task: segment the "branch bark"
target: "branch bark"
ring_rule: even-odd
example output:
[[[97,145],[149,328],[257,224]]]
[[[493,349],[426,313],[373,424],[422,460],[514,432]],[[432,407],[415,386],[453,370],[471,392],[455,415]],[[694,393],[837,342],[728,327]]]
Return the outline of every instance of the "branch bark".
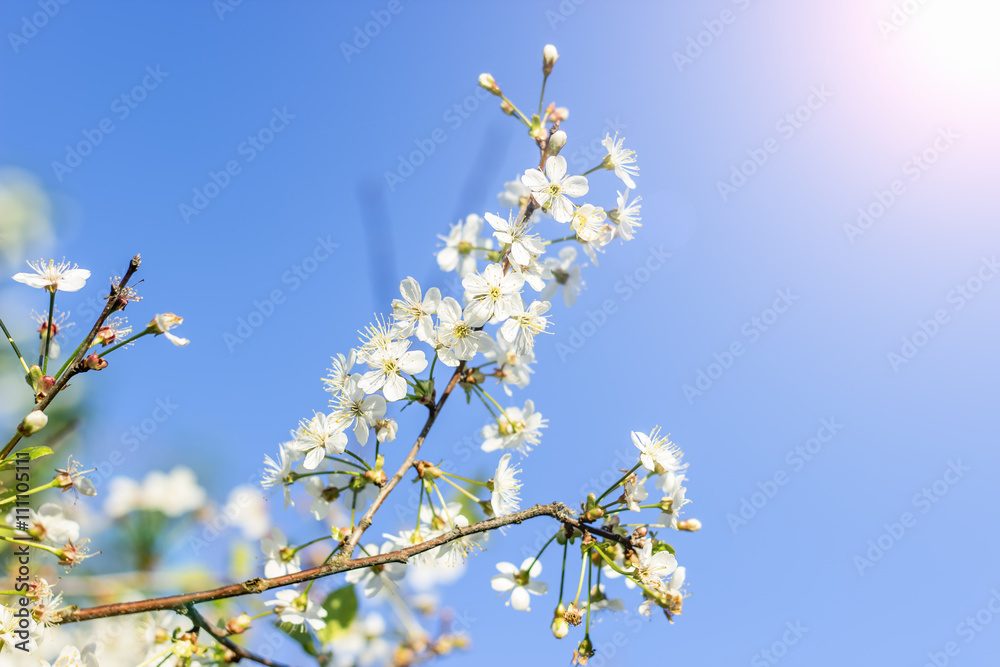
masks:
[[[540,516],[549,516],[566,525],[630,546],[629,539],[589,525],[572,516],[564,504],[556,502],[532,507],[512,514],[493,518],[462,528],[456,528],[437,537],[409,547],[385,554],[343,561],[335,561],[296,573],[268,579],[257,578],[204,591],[123,603],[118,603],[82,609],[72,608],[61,615],[60,623],[65,624],[111,617],[163,610],[182,611],[190,605],[216,600],[263,593],[268,590],[313,580],[356,569],[396,562],[405,564],[409,558],[460,538],[514,524]]]

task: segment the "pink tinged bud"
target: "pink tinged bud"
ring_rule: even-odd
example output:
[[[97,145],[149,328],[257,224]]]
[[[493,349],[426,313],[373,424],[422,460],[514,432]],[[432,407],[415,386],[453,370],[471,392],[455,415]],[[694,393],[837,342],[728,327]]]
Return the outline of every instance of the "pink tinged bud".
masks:
[[[47,425],[48,421],[47,414],[38,410],[29,413],[22,421],[18,428],[20,434],[27,437],[39,431]]]
[[[36,400],[40,400],[47,396],[54,386],[56,382],[55,378],[51,376],[43,376],[37,379],[35,386],[36,396]]]
[[[105,359],[101,358],[96,354],[91,354],[86,357],[84,364],[88,370],[101,370],[107,367],[108,363]]]
[[[500,105],[502,112],[508,115],[514,115],[514,109],[512,105],[505,100]]]
[[[551,44],[547,44],[543,49],[543,71],[545,75],[549,75],[551,72],[554,65],[558,59],[559,55],[555,46]]]
[[[481,73],[478,80],[480,86],[494,95],[501,96],[501,90],[492,75],[488,73]]]
[[[677,525],[678,529],[691,532],[696,532],[701,529],[702,523],[697,519],[692,518],[692,519],[683,520],[679,521]]]

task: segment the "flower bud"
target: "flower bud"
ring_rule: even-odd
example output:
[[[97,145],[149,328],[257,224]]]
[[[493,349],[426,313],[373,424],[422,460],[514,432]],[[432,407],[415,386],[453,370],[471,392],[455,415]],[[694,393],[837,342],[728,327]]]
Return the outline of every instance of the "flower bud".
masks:
[[[504,99],[500,106],[502,112],[508,115],[514,115],[514,109],[512,105]]]
[[[482,73],[479,77],[478,82],[480,86],[494,95],[499,96],[502,94],[500,88],[491,74],[487,73]]]
[[[550,136],[548,143],[548,155],[553,156],[558,155],[561,150],[565,145],[567,140],[567,136],[565,132],[561,130],[558,130]]]
[[[378,420],[376,423],[376,435],[378,443],[383,443],[390,442],[396,439],[398,429],[398,425],[395,420],[390,418],[391,419]]]
[[[555,108],[554,105],[549,105],[553,108],[547,111],[547,117],[550,122],[562,122],[567,120],[569,115],[569,110],[565,107],[561,107]]]
[[[251,618],[244,612],[238,616],[229,620],[225,627],[229,634],[240,634],[246,631],[251,626]]]
[[[101,358],[96,354],[91,354],[85,358],[84,366],[89,370],[101,370],[107,367],[108,363],[105,359]]]
[[[559,55],[555,46],[551,44],[547,44],[543,49],[543,73],[547,76],[550,74],[554,65],[558,59]]]
[[[48,421],[48,416],[43,412],[38,410],[34,410],[27,415],[22,421],[18,429],[22,436],[28,437],[44,428]]]
[[[592,642],[587,635],[583,639],[579,644],[577,649],[574,653],[574,664],[587,665],[590,658],[595,655]]]
[[[551,627],[552,632],[556,639],[560,639],[565,638],[569,632],[569,625],[565,619],[566,618],[557,618],[553,620]]]
[[[700,521],[695,518],[684,520],[679,521],[677,525],[678,529],[691,532],[696,532],[701,529],[702,525]]]

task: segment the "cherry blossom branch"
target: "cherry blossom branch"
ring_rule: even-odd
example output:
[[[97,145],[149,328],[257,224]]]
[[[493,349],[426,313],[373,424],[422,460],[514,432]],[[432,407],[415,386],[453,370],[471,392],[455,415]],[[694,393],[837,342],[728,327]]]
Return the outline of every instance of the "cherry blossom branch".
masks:
[[[196,629],[199,627],[205,630],[213,639],[233,653],[239,658],[244,658],[271,667],[289,667],[283,663],[279,663],[253,653],[229,639],[225,636],[217,632],[211,625],[196,609],[193,604],[187,604],[183,610],[179,610],[179,612],[189,617],[195,625]]]
[[[130,602],[110,604],[83,609],[71,608],[61,614],[60,623],[65,624],[104,618],[164,610],[172,610],[182,613],[190,605],[229,598],[260,594],[268,590],[322,578],[347,571],[392,563],[407,563],[410,558],[463,537],[515,524],[540,516],[550,516],[562,524],[632,548],[629,538],[590,525],[573,516],[564,504],[556,502],[544,505],[537,505],[518,512],[482,521],[463,528],[457,527],[429,540],[393,552],[343,561],[334,561],[302,571],[268,579],[257,578],[204,591]]]
[[[85,369],[80,363],[107,319],[114,311],[120,309],[119,299],[126,293],[128,283],[141,264],[141,256],[137,253],[131,260],[128,268],[118,284],[112,286],[104,308],[92,328],[66,365],[66,371],[57,380],[53,386],[36,405],[34,411],[44,411],[60,391],[65,388],[71,378]],[[22,435],[18,430],[0,453],[0,459],[6,458],[21,439]]]
[[[445,402],[466,370],[464,360],[456,369],[438,402],[428,404],[429,413],[426,421],[407,457],[393,476],[382,487],[379,493],[363,516],[361,520],[346,541],[339,557],[341,561],[351,558],[354,550],[361,537],[371,524],[375,514],[389,494],[402,479],[415,460],[417,455]]]

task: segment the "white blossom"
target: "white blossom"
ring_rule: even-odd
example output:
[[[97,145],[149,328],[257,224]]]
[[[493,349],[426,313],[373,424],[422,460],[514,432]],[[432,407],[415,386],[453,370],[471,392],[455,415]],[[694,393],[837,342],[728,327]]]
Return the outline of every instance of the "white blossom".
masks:
[[[293,447],[305,455],[303,466],[308,470],[315,470],[327,455],[331,456],[343,453],[346,449],[348,440],[344,431],[347,425],[343,422],[318,411],[308,422],[302,421],[294,436]]]
[[[481,436],[484,440],[481,446],[482,450],[487,452],[502,449],[515,449],[524,455],[540,443],[541,429],[547,427],[547,422],[540,413],[535,412],[533,400],[527,399],[523,409],[515,407],[506,408],[502,414],[498,415],[497,421],[486,426],[482,429]]]
[[[511,246],[509,252],[511,260],[519,265],[527,265],[533,257],[537,257],[545,252],[545,248],[540,238],[535,234],[529,234],[531,226],[528,222],[520,219],[516,220],[512,211],[506,221],[493,213],[485,213],[485,218],[495,230],[494,235],[500,243]]]
[[[577,256],[577,249],[571,245],[562,248],[558,254],[558,259],[548,256],[545,261],[546,266],[553,279],[540,293],[539,298],[550,302],[557,289],[561,287],[563,299],[567,306],[573,306],[580,291],[582,283],[580,266],[574,263]]]
[[[424,370],[428,364],[423,351],[408,351],[410,344],[409,340],[391,342],[387,346],[374,349],[367,360],[371,371],[365,373],[359,384],[360,388],[367,393],[373,393],[381,389],[386,400],[392,402],[404,398],[406,394],[406,381],[402,378],[401,373],[413,375]]]
[[[512,563],[506,562],[497,563],[496,567],[500,574],[494,575],[491,579],[491,585],[494,590],[501,592],[510,592],[510,598],[506,604],[519,611],[530,611],[530,595],[544,595],[547,591],[547,585],[536,580],[542,569],[541,561],[531,558],[525,559],[520,568],[516,568]]]
[[[370,435],[370,429],[374,427],[377,421],[384,417],[386,410],[386,401],[382,396],[376,395],[365,396],[365,392],[360,388],[361,374],[355,374],[348,379],[341,393],[332,417],[346,428],[354,427],[353,432],[360,445],[366,445]]]
[[[621,179],[629,189],[635,189],[636,185],[632,177],[638,175],[639,168],[634,165],[636,161],[635,154],[633,150],[623,148],[624,138],[618,140],[617,132],[613,140],[609,133],[601,144],[609,151],[603,162],[607,169],[613,169],[617,177]]]
[[[492,481],[493,488],[491,498],[491,506],[495,516],[503,516],[516,512],[519,508],[521,483],[515,476],[522,471],[514,465],[510,465],[511,453],[506,453],[501,457]]]
[[[506,319],[511,313],[516,312],[521,301],[520,292],[525,280],[515,272],[511,271],[505,274],[502,266],[498,264],[489,264],[481,274],[477,273],[467,275],[463,281],[469,303],[465,309],[465,317],[475,326],[480,326],[488,322],[498,323]]]
[[[466,319],[461,307],[453,297],[445,297],[440,303],[437,314],[439,319],[439,324],[437,333],[438,355],[441,362],[450,367],[457,367],[461,361],[471,360],[480,349],[492,346],[492,338],[485,332],[476,329],[477,324]]]
[[[528,188],[535,202],[544,209],[548,209],[557,222],[566,223],[571,221],[573,214],[573,204],[568,197],[581,197],[589,191],[587,179],[583,176],[566,176],[567,165],[564,157],[561,155],[547,158],[544,173],[536,169],[527,169],[521,179]]]
[[[42,258],[35,262],[29,261],[27,263],[34,273],[26,272],[18,273],[13,276],[13,280],[27,285],[34,288],[45,289],[51,292],[59,291],[68,292],[76,292],[83,288],[91,274],[89,270],[76,268],[77,266],[64,261],[57,264],[52,259],[46,263]]]
[[[488,237],[480,237],[484,222],[482,218],[472,213],[466,219],[463,225],[461,221],[452,226],[448,236],[439,236],[445,243],[445,247],[436,254],[439,267],[445,272],[456,271],[460,278],[476,271],[476,261],[485,257],[486,253],[484,249],[492,249],[492,239]]]
[[[419,284],[413,277],[407,277],[400,284],[400,293],[404,299],[395,299],[392,303],[393,311],[394,333],[400,338],[407,338],[415,333],[418,339],[425,342],[433,339],[433,324],[431,316],[435,313],[441,298],[440,290],[436,287],[430,288],[424,297]]]

